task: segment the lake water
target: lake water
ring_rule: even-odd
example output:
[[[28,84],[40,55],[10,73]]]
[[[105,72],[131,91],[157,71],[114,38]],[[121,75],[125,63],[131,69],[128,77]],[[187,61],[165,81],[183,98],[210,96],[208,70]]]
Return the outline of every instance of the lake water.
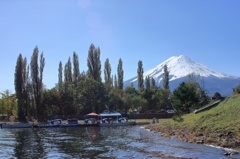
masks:
[[[175,159],[184,158],[215,159],[236,158],[240,158],[240,155],[229,156],[229,157],[223,155],[226,151],[222,149],[201,145],[182,142],[175,139],[164,138],[158,133],[154,133],[143,129],[139,126],[124,126],[120,127],[97,127],[75,128],[70,128],[66,129],[61,128],[49,129],[0,129],[0,158],[56,158],[108,158],[118,158],[120,159],[127,158],[146,159],[144,158],[159,159]]]

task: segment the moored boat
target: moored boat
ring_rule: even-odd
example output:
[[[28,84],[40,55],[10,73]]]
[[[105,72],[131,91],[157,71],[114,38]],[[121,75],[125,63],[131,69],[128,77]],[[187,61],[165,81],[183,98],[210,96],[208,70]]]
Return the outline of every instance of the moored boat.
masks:
[[[61,127],[64,128],[77,127],[81,127],[81,124],[78,123],[78,119],[77,118],[73,118],[71,119],[67,119],[67,123],[66,124],[62,124]]]
[[[7,124],[3,123],[5,124],[0,124],[0,128],[8,128],[12,129],[17,128],[32,128],[33,126],[33,124],[31,123],[23,123],[11,124]]]
[[[130,120],[126,117],[121,117],[123,116],[119,113],[115,111],[104,111],[103,113],[99,114],[99,116],[101,123],[100,121],[100,126],[123,126],[136,125],[136,121],[128,121]]]
[[[93,123],[85,124],[81,124],[79,123],[77,118],[70,118],[72,119],[67,119],[66,123],[64,123],[63,124],[62,119],[59,119],[51,120],[49,124],[44,124],[36,125],[33,127],[38,128],[73,128],[82,127],[95,126],[99,126],[99,123]]]
[[[59,128],[62,124],[62,119],[53,119],[55,120],[50,120],[50,123],[48,124],[42,124],[34,125],[34,128]]]

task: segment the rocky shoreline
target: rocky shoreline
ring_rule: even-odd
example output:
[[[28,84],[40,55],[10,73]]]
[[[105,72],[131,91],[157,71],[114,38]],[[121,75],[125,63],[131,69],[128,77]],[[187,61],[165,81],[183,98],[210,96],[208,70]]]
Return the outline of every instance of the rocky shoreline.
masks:
[[[227,148],[231,149],[231,151],[229,151],[224,155],[230,155],[239,154],[240,152],[240,139],[235,136],[234,132],[197,132],[188,128],[189,127],[179,127],[177,126],[175,127],[158,123],[154,124],[151,124],[145,125],[145,129],[149,129],[151,131],[159,133],[166,137],[170,137],[177,138],[182,141],[185,142],[200,144],[211,145],[218,147]]]

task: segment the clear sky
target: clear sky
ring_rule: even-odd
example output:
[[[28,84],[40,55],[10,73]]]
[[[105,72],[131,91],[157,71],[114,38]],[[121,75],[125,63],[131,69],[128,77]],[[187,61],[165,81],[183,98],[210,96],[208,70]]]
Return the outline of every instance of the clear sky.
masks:
[[[122,57],[124,74],[124,81],[129,79],[137,75],[138,60],[142,60],[144,71],[151,69],[172,56],[179,55],[185,55],[193,60],[203,64],[212,69],[231,75],[240,76],[240,0],[130,0],[20,0],[0,0],[0,92],[4,91],[8,88],[14,94],[14,75],[17,58],[21,52],[27,59],[29,65],[34,47],[38,46],[40,53],[43,52],[46,62],[43,76],[43,81],[47,88],[53,88],[58,81],[58,65],[61,60],[64,66],[70,56],[72,60],[74,50],[78,54],[80,63],[80,71],[87,71],[87,62],[88,50],[91,43],[101,48],[102,76],[105,59],[109,57],[113,76],[117,71],[118,60]]]

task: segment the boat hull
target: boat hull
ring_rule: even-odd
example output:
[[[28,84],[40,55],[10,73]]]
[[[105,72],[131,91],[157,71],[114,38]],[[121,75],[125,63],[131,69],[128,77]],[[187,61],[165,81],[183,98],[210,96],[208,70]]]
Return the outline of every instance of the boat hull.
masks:
[[[136,122],[134,121],[130,122],[125,122],[113,123],[115,122],[111,123],[100,123],[100,126],[104,127],[115,126],[127,126],[136,125]]]
[[[19,124],[1,124],[1,128],[6,128],[10,129],[19,128],[32,128],[33,126],[33,124],[27,123],[23,123]]]
[[[95,123],[97,124],[69,124],[63,125],[65,124],[61,125],[35,125],[34,128],[73,128],[84,127],[99,126],[99,123]]]

